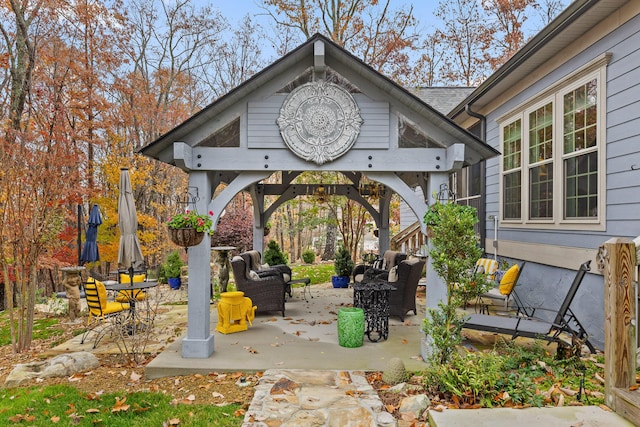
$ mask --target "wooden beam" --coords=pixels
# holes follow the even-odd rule
[[[638,425],[640,421],[638,407],[640,407],[640,396],[634,396],[624,392],[628,391],[629,387],[636,384],[636,297],[634,285],[635,263],[635,245],[627,238],[613,238],[604,243],[604,249],[601,253],[604,259],[605,302],[605,403],[616,412],[620,411],[621,415],[632,416],[631,421]]]

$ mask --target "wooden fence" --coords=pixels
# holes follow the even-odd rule
[[[605,290],[605,320],[604,324],[605,336],[605,403],[617,413],[635,424],[640,426],[640,393],[636,384],[637,315],[636,307],[638,302],[635,283],[640,272],[637,263],[636,248],[634,243],[627,239],[619,238],[614,238],[605,242],[599,253],[600,266],[603,270]]]

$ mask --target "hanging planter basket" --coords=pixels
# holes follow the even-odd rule
[[[179,246],[188,247],[197,245],[202,241],[204,236],[204,232],[199,232],[194,228],[169,228],[169,234],[172,242]]]

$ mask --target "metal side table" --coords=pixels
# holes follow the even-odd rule
[[[373,281],[365,283],[356,282],[353,286],[354,292],[354,307],[361,308],[364,310],[366,326],[365,333],[370,342],[376,342],[387,339],[389,331],[389,292],[396,289],[386,281]]]

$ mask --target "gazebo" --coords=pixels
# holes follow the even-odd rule
[[[443,184],[447,184],[450,173],[499,154],[492,148],[405,89],[379,73],[324,36],[317,34],[292,51],[158,139],[139,150],[145,155],[180,168],[189,173],[189,190],[199,196],[193,201],[198,212],[214,212],[214,225],[227,204],[242,190],[251,193],[254,210],[253,247],[259,251],[263,249],[263,229],[272,213],[285,202],[301,195],[317,194],[320,185],[295,184],[294,179],[303,171],[332,171],[342,173],[352,183],[321,186],[327,194],[343,195],[362,204],[370,212],[379,230],[380,252],[389,248],[389,209],[392,193],[396,192],[420,219]],[[210,238],[205,236],[204,241],[189,250],[188,329],[182,347],[182,356],[186,358],[208,358],[214,350],[214,340],[210,330]],[[427,267],[427,306],[434,307],[446,296],[446,287]],[[362,177],[379,183],[378,206],[371,206],[363,196]],[[269,184],[262,182],[277,171],[281,172],[281,183]],[[280,196],[271,205],[265,206],[265,195]],[[214,194],[222,184],[223,189]]]

